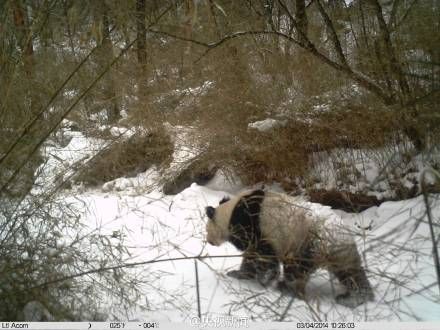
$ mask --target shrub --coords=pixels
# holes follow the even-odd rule
[[[147,135],[136,134],[125,140],[113,142],[110,146],[102,151],[86,164],[75,177],[74,181],[78,182],[82,182],[87,185],[94,186],[102,184],[120,177],[132,177],[146,170],[153,165],[157,165],[169,162],[172,153],[173,147],[170,139],[167,135],[154,132]]]

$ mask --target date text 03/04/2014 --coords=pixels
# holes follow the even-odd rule
[[[299,329],[353,329],[356,327],[354,322],[298,322],[296,326]]]

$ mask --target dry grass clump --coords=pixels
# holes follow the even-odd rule
[[[236,170],[245,183],[252,184],[262,182],[266,183],[279,182],[283,185],[285,189],[291,190],[295,189],[295,178],[306,173],[307,165],[308,161],[307,157],[306,144],[302,135],[304,131],[302,125],[290,125],[267,132],[261,132],[254,130],[249,130],[242,140],[244,147],[239,150],[234,154],[236,166]]]
[[[349,108],[340,108],[327,112],[315,116],[313,123],[307,131],[308,138],[311,143],[310,145],[315,147],[319,150],[328,150],[334,148],[379,148],[384,146],[393,139],[398,137],[399,131],[397,114],[383,108],[373,109],[363,108],[359,106],[353,106]]]
[[[96,186],[120,177],[132,177],[146,170],[153,165],[157,165],[169,163],[173,150],[173,146],[169,136],[155,132],[144,135],[142,134],[136,134],[125,140],[117,141],[110,144],[110,146],[103,150],[83,167],[74,180],[74,181],[83,183],[90,186]]]
[[[401,199],[412,198],[420,193],[419,184],[409,187],[404,184],[412,175],[411,170],[417,154],[406,136],[404,110],[399,111],[381,105],[372,97],[361,93],[355,97],[345,96],[339,99],[331,94],[327,99],[317,98],[301,104],[282,115],[259,106],[242,100],[233,105],[222,105],[214,104],[198,117],[205,139],[210,142],[204,156],[206,162],[219,168],[228,169],[237,174],[245,185],[278,183],[287,191],[294,193],[308,192],[314,200],[343,209],[358,211],[379,203],[384,199]],[[328,182],[333,182],[333,177],[316,177],[312,168],[326,164],[319,161],[323,158],[327,158],[336,166],[337,172],[330,174],[335,176],[337,185],[329,191],[325,190]],[[370,186],[364,172],[360,173],[358,169],[360,162],[369,166],[374,162],[382,172],[381,186]],[[435,145],[434,141],[438,141],[435,131],[435,121],[424,122],[423,116],[432,116],[425,106],[419,108],[421,121],[414,126],[429,133],[430,144]],[[268,118],[280,118],[282,125],[265,131],[249,128],[247,124]],[[382,185],[387,186],[390,194],[371,199],[368,195],[368,190],[374,190],[381,194]],[[392,174],[395,166],[405,168],[398,173]],[[387,162],[391,158],[399,162],[397,165]],[[428,162],[433,167],[435,162]],[[322,155],[317,158],[311,155]]]
[[[340,108],[330,111],[320,113],[312,110],[299,112],[284,122],[284,126],[274,128],[264,132],[248,128],[246,124],[263,118],[250,110],[239,112],[239,119],[217,116],[215,122],[207,122],[205,136],[210,142],[210,147],[205,158],[211,159],[219,167],[233,168],[245,184],[266,183],[279,182],[285,190],[294,191],[298,189],[298,179],[306,177],[310,166],[310,156],[313,152],[326,151],[336,148],[346,149],[351,148],[380,148],[400,137],[397,127],[398,119],[394,113],[381,108],[377,109],[371,109],[352,106],[348,108]],[[245,112],[248,116],[243,118]]]

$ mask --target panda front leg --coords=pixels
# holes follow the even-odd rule
[[[295,262],[291,261],[284,263],[284,281],[278,283],[278,287],[281,291],[293,294],[299,298],[305,300],[305,291],[306,285],[310,276],[315,269],[313,262]]]
[[[256,279],[261,285],[266,286],[279,276],[279,261],[274,257],[267,257],[261,256],[253,252],[244,252],[243,259],[239,270],[234,270],[227,273],[228,276],[233,277],[239,279]]]
[[[337,303],[350,308],[354,308],[368,301],[374,301],[374,294],[370,284],[367,278],[365,271],[361,266],[357,268],[347,269],[337,269],[333,271],[333,272],[340,282],[342,284],[346,287],[347,291],[346,293],[337,296],[336,299]]]
[[[230,271],[227,274],[228,276],[239,279],[252,279],[256,278],[257,274],[257,269],[256,265],[255,256],[253,256],[249,253],[245,252],[243,255],[243,259],[239,269]]]
[[[260,256],[256,258],[256,272],[257,270],[256,278],[259,283],[264,286],[267,286],[280,276],[280,264],[276,256],[266,256],[262,257]]]

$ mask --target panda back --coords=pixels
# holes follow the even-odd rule
[[[260,217],[260,224],[263,239],[268,240],[275,250],[278,256],[282,257],[286,256],[299,255],[302,249],[311,238],[312,229],[315,225],[312,212],[307,208],[305,203],[302,199],[289,196],[285,194],[271,192],[267,192],[265,198],[262,203]]]

